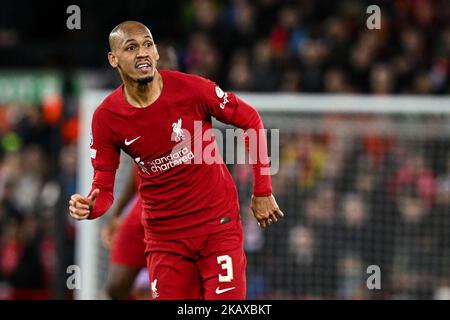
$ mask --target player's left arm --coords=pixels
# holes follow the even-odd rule
[[[284,214],[279,207],[272,192],[267,145],[263,123],[260,116],[256,110],[246,102],[230,92],[223,92],[217,85],[210,81],[206,81],[204,89],[204,107],[207,113],[222,122],[233,125],[244,130],[245,130],[245,143],[248,151],[252,147],[254,152],[250,152],[250,156],[256,157],[256,159],[252,158],[253,162],[253,170],[254,184],[251,208],[260,226],[264,228],[278,221]],[[249,134],[253,130],[252,134],[256,139],[250,141]]]

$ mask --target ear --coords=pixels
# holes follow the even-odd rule
[[[113,68],[117,68],[118,64],[118,61],[116,57],[113,52],[108,52],[108,60],[110,64]]]
[[[158,50],[156,44],[155,45],[156,55],[155,59],[156,57],[156,61],[159,61],[160,58]]]

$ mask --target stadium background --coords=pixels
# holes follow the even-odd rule
[[[280,129],[280,172],[273,177],[274,193],[287,218],[267,231],[258,229],[248,208],[251,186],[251,171],[248,166],[229,167],[239,188],[248,257],[248,297],[266,299],[419,299],[450,298],[450,112],[449,108],[450,2],[442,0],[344,1],[209,0],[187,1],[128,1],[114,4],[108,1],[22,2],[6,0],[1,3],[0,23],[0,299],[72,299],[74,293],[66,288],[66,267],[75,263],[76,224],[67,216],[67,200],[77,189],[77,175],[80,97],[87,89],[111,89],[119,83],[118,77],[106,62],[107,34],[119,22],[129,19],[142,21],[150,27],[157,42],[175,46],[180,70],[211,78],[225,89],[239,92],[292,93],[298,101],[298,112],[276,112],[276,100],[262,117],[267,127]],[[326,97],[331,95],[360,99],[361,95],[372,97],[415,97],[416,103],[405,109],[400,101],[387,112],[376,110],[361,112],[340,110],[330,101],[328,111],[302,110],[302,99]],[[369,291],[366,286],[367,265],[379,265],[382,271],[382,290]],[[380,5],[382,15],[382,30],[368,30],[366,8],[372,4]],[[66,7],[76,3],[81,9],[81,30],[68,30]]]

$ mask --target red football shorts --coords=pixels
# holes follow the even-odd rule
[[[242,300],[246,298],[246,258],[243,246],[243,237],[242,228],[237,229],[231,229],[218,233],[190,238],[164,241],[152,240],[148,243],[149,250],[146,254],[152,299],[172,300],[205,299],[209,300],[236,299]]]
[[[142,205],[140,197],[135,197],[134,201],[135,203],[131,205],[130,210],[124,219],[121,225],[113,245],[110,257],[111,262],[117,264],[138,268],[142,268],[146,267],[144,234],[144,230],[141,221]]]

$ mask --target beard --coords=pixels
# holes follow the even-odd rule
[[[117,67],[121,76],[122,77],[128,79],[128,81],[135,82],[139,85],[145,85],[149,83],[154,80],[154,75],[150,75],[139,78],[135,78],[124,72],[123,69],[120,64]]]
[[[145,85],[151,82],[152,80],[153,82],[154,76],[146,76],[148,77],[140,78],[136,79],[136,82],[140,85]]]

